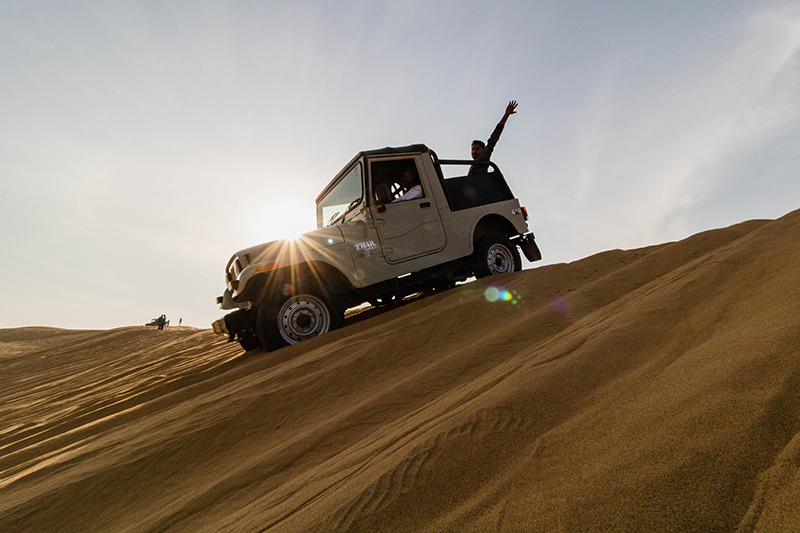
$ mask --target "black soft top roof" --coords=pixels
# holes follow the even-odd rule
[[[431,151],[425,144],[414,144],[412,145],[397,147],[388,147],[364,151],[360,152],[347,163],[342,169],[328,184],[317,197],[316,202],[318,203],[323,196],[328,192],[346,170],[358,159],[365,156],[372,156],[391,155],[407,153],[426,153]]]
[[[386,155],[390,155],[414,152],[428,152],[429,148],[423,144],[415,144],[401,147],[388,147],[360,152],[357,157],[363,156]]]

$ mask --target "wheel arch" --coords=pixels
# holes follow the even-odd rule
[[[477,223],[472,234],[472,247],[474,251],[477,242],[487,235],[494,233],[499,233],[505,235],[510,238],[519,234],[517,228],[506,218],[501,215],[493,213],[482,217]]]
[[[343,295],[355,290],[354,286],[336,267],[321,261],[311,261],[269,271],[258,275],[251,279],[242,299],[250,301],[255,305],[259,305],[279,287],[285,284],[292,284],[298,280],[305,279],[313,280],[324,286],[336,295]]]

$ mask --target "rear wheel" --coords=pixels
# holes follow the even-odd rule
[[[344,318],[343,312],[336,296],[319,283],[309,280],[300,280],[296,283],[282,285],[271,298],[260,306],[257,316],[257,333],[262,345],[271,350],[300,342],[325,333],[341,326]]]
[[[481,239],[476,247],[475,254],[475,275],[479,278],[499,274],[513,272],[521,270],[521,259],[518,251],[515,245],[503,234],[495,233],[486,236]]]

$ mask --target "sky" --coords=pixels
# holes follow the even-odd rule
[[[314,229],[316,195],[358,151],[424,142],[443,158],[468,159],[471,140],[488,138],[510,99],[519,101],[492,157],[525,207],[544,259],[525,268],[574,261],[605,250],[634,248],[678,240],[702,231],[754,219],[774,219],[800,207],[800,2],[774,1],[408,1],[48,2],[0,0],[0,289],[6,301],[0,307],[0,328],[27,326],[100,329],[142,324],[163,313],[175,323],[205,328],[224,314],[213,301],[224,290],[224,266],[231,255],[241,248]]]

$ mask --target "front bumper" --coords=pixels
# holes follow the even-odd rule
[[[253,321],[254,315],[250,309],[241,309],[228,314],[212,323],[212,328],[215,333],[228,335],[230,341],[233,341],[236,334],[240,334],[246,332],[252,332],[254,325]]]
[[[224,317],[217,320],[212,323],[212,328],[215,334],[223,334],[230,335],[230,334],[225,323],[225,319]]]

